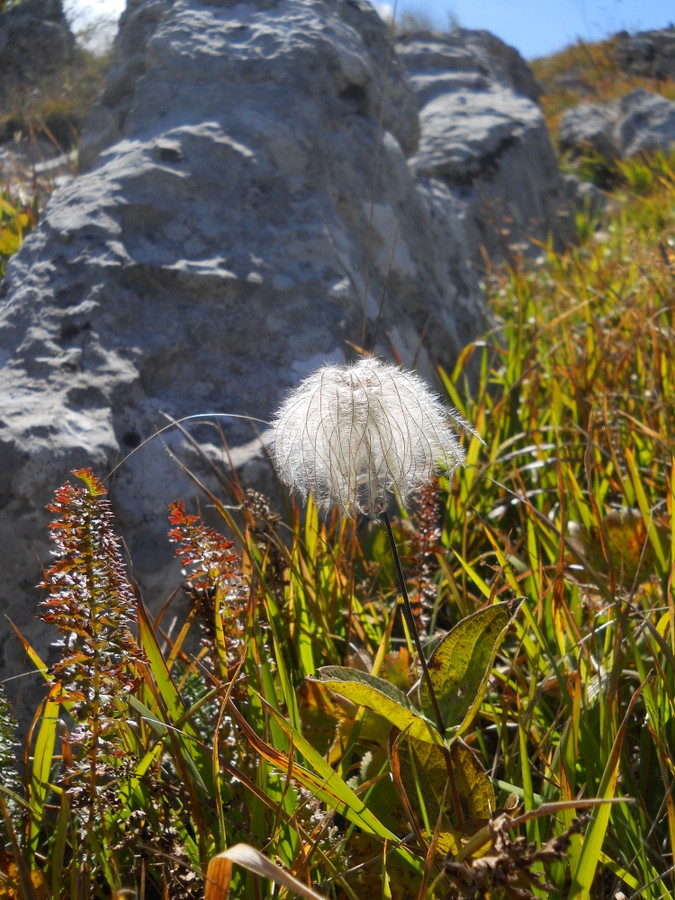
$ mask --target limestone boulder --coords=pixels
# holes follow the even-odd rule
[[[166,597],[178,579],[166,536],[166,508],[173,499],[193,497],[195,488],[166,449],[208,478],[202,455],[221,473],[233,462],[245,482],[274,484],[259,436],[286,389],[321,362],[346,360],[358,345],[418,366],[432,378],[435,363],[451,364],[464,344],[485,329],[486,312],[481,291],[466,262],[471,254],[460,205],[444,178],[416,178],[407,158],[418,150],[418,100],[388,44],[388,31],[369,5],[356,0],[251,0],[241,3],[182,0],[129,0],[116,43],[111,78],[82,143],[83,174],[53,194],[40,224],[10,262],[0,293],[0,524],[2,530],[0,609],[40,644],[43,632],[33,621],[41,561],[48,558],[46,504],[72,468],[88,465],[102,477],[135,450],[108,481],[119,522],[146,597]],[[214,412],[256,417],[263,422],[232,418],[190,426],[190,440],[175,428],[138,450],[168,419]],[[0,673],[20,670],[24,662],[17,638],[0,629]]]
[[[656,93],[637,88],[611,104],[603,105],[583,104],[564,113],[559,124],[558,138],[562,150],[578,153],[592,150],[609,159],[615,158],[624,159],[661,150],[667,153],[675,144],[675,103]]]
[[[658,80],[664,80],[668,78],[675,78],[675,26],[671,25],[667,28],[641,32],[633,35],[623,32],[617,36],[615,50],[617,61],[623,70],[630,73]]]
[[[518,51],[488,31],[480,29],[459,29],[452,31],[451,37],[466,49],[493,80],[504,85],[536,102],[542,97],[543,90],[537,81],[530,67]]]
[[[616,121],[614,133],[619,154],[623,159],[660,150],[668,153],[675,145],[675,103],[658,94],[642,90],[635,90],[616,102]]]
[[[492,260],[510,258],[515,254],[538,252],[537,244],[551,234],[559,241],[567,242],[573,235],[570,188],[560,177],[556,157],[542,112],[536,100],[540,92],[529,70],[516,51],[486,33],[457,30],[446,36],[421,32],[402,35],[397,42],[397,50],[420,100],[421,133],[419,147],[409,163],[419,178],[442,182],[458,204],[471,248],[474,267],[482,268],[485,252]]]
[[[614,122],[611,110],[608,106],[597,105],[588,103],[579,105],[568,110],[561,116],[558,128],[558,140],[561,150],[578,152],[590,149],[607,158],[611,158],[617,156],[617,150],[614,138]]]

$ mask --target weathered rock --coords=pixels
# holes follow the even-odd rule
[[[561,149],[575,153],[592,150],[610,159],[617,158],[625,159],[659,150],[668,151],[675,143],[675,104],[658,94],[638,89],[605,106],[586,104],[581,105],[564,113],[560,122],[558,136]]]
[[[650,153],[658,150],[669,151],[675,143],[675,103],[659,95],[642,90],[636,90],[621,98],[616,104],[617,114],[614,134],[619,153],[622,158],[629,158],[644,153]]]
[[[446,36],[424,33],[405,34],[397,42],[397,49],[422,104],[420,147],[409,163],[420,178],[440,179],[458,203],[476,266],[481,267],[485,250],[492,259],[535,250],[534,241],[546,240],[549,233],[559,240],[568,241],[573,232],[569,192],[561,180],[553,147],[541,109],[534,100],[540,91],[516,51],[483,32],[456,31]]]
[[[460,29],[455,30],[451,36],[456,37],[490,74],[492,79],[537,102],[543,94],[543,90],[536,80],[530,67],[517,50],[486,30]]]
[[[0,13],[0,113],[9,102],[14,107],[20,100],[21,96],[25,98],[35,86],[71,60],[75,47],[75,41],[64,15],[61,0],[22,0],[22,2]]]
[[[486,324],[482,296],[466,264],[470,249],[454,211],[458,204],[445,183],[433,178],[416,183],[405,160],[418,141],[417,101],[395,59],[389,60],[386,28],[369,6],[356,0],[258,0],[238,4],[192,0],[131,0],[121,22],[111,79],[82,148],[87,171],[51,197],[42,221],[9,264],[0,309],[0,524],[3,534],[0,609],[39,640],[40,628],[32,623],[39,558],[46,559],[46,502],[74,466],[91,465],[101,476],[167,419],[214,410],[268,419],[284,390],[321,362],[346,358],[353,342],[389,355],[394,348],[406,364],[448,363]],[[124,463],[110,484],[119,522],[146,593],[166,596],[175,582],[167,576],[172,554],[165,538],[167,504],[176,497],[191,497],[195,489],[157,439]],[[244,479],[270,478],[269,468],[249,422],[219,421]],[[203,426],[193,432],[207,457],[223,470],[228,463],[216,430]],[[14,636],[2,637],[0,669],[17,671],[22,653]],[[195,467],[200,460],[176,430],[163,436],[173,451]]]
[[[675,78],[675,27],[671,24],[670,28],[642,32],[632,35],[624,32],[617,36],[615,51],[617,62],[624,71],[645,77],[661,80],[668,78]]]
[[[607,106],[591,104],[581,104],[568,110],[561,116],[558,128],[558,140],[561,150],[568,151],[592,150],[607,158],[611,158],[617,155],[617,150],[613,135],[614,123],[611,109]]]

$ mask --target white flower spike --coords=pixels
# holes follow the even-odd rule
[[[367,356],[350,365],[327,365],[306,378],[290,393],[279,409],[273,423],[272,456],[281,479],[305,499],[310,494],[320,508],[326,509],[338,504],[347,516],[362,512],[376,519],[385,511],[389,500],[395,493],[404,504],[411,492],[429,482],[438,468],[445,468],[450,475],[465,459],[450,422],[474,435],[474,430],[453,410],[448,409],[416,373]]]

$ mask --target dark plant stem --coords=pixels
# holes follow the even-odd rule
[[[415,621],[399,556],[389,516],[385,510],[384,515],[384,521],[394,560],[403,601],[403,612],[410,632],[414,642],[423,672],[423,676],[426,681],[436,721],[437,728],[441,736],[444,737],[445,729],[442,716],[433,685]]]
[[[414,617],[396,544],[389,516],[385,509],[383,517],[395,564],[399,585],[403,599],[403,613],[417,651],[424,678],[427,684],[436,722],[437,730],[443,739],[445,735],[445,728],[442,716],[422,646]],[[450,750],[444,745],[443,750],[454,812],[458,824],[462,823],[464,819],[457,783],[454,774]]]

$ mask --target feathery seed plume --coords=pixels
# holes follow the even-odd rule
[[[474,430],[453,410],[448,409],[416,373],[367,356],[350,365],[326,365],[303,380],[286,398],[273,421],[272,456],[281,479],[305,499],[310,495],[321,509],[339,505],[348,516],[361,512],[376,518],[385,511],[390,498],[396,493],[404,504],[411,492],[429,482],[438,468],[445,468],[450,475],[465,459],[450,422],[473,434]]]

